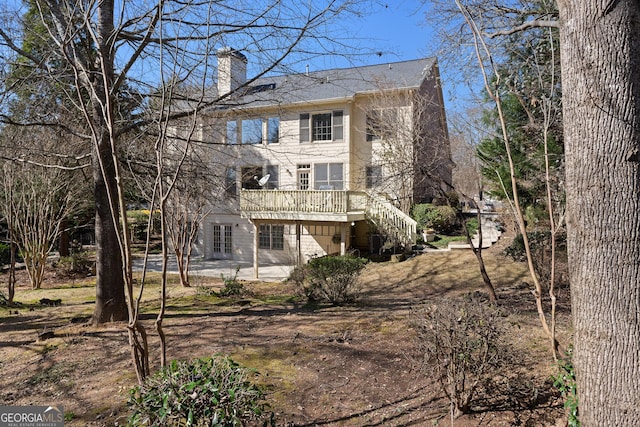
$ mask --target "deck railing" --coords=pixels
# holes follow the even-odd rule
[[[361,196],[356,192],[333,190],[246,190],[242,189],[240,201],[241,210],[245,212],[258,212],[262,211],[281,212],[322,213],[338,214],[353,211],[364,210],[366,198]]]
[[[250,190],[242,189],[240,196],[240,205],[241,211],[246,213],[257,212],[299,213],[322,214],[344,214],[358,212],[362,212],[377,225],[380,231],[397,241],[406,244],[415,243],[416,229],[416,222],[406,214],[382,197],[364,192],[354,191],[326,190]]]
[[[410,244],[415,243],[417,223],[410,217],[384,198],[373,194],[368,194],[366,215],[375,223],[382,232],[397,241],[404,244]]]

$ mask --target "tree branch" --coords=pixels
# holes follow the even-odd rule
[[[499,36],[510,35],[519,32],[524,31],[531,28],[559,28],[559,22],[555,20],[531,20],[533,21],[528,21],[520,25],[507,29],[491,33],[486,33],[487,37],[494,38]]]

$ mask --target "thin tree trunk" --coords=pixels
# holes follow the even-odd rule
[[[478,229],[479,241],[477,249],[473,244],[471,236],[466,226],[466,222],[463,213],[458,210],[458,215],[463,225],[468,244],[469,244],[477,260],[483,282],[484,287],[487,292],[489,299],[492,303],[497,303],[498,298],[496,294],[495,289],[487,272],[482,253],[482,246],[483,242],[482,233],[482,221],[480,209],[478,209],[477,217],[478,223]]]
[[[607,1],[560,0],[561,52],[566,163],[566,184],[568,249],[575,347],[574,362],[576,370],[581,424],[586,427],[597,426],[636,426],[640,417],[640,89],[640,3],[631,0]]]
[[[60,228],[61,232],[60,233],[58,248],[59,253],[60,257],[67,257],[70,255],[69,240],[69,236],[68,223],[66,219],[61,221]]]
[[[10,264],[8,280],[8,304],[11,305],[13,304],[15,296],[15,290],[16,278],[15,274],[16,268],[15,269],[16,259],[16,246],[14,240],[13,234],[10,230]]]

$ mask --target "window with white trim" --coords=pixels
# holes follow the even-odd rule
[[[233,120],[231,121],[227,121],[226,124],[226,140],[227,144],[233,144],[233,145],[238,143],[238,125],[237,121]]]
[[[298,186],[298,190],[307,190],[310,188],[311,164],[297,164]]]
[[[270,144],[279,143],[280,117],[271,117],[267,119],[267,143]]]
[[[242,144],[250,145],[255,144],[262,144],[263,138],[263,119],[246,119],[241,121],[242,125]]]
[[[279,182],[279,165],[267,165],[265,169],[266,174],[268,174],[270,179],[265,183],[264,188],[269,189],[277,189]]]
[[[366,118],[366,141],[372,141],[381,139],[382,131],[382,115],[380,110],[372,110],[367,113]]]
[[[232,225],[213,225],[213,234],[212,249],[214,253],[221,253],[230,254],[232,251]]]
[[[314,165],[314,188],[322,190],[342,190],[344,185],[343,174],[343,163],[319,163]]]
[[[316,113],[312,114],[306,113],[300,114],[299,118],[300,142],[305,143],[311,141],[338,141],[343,139],[344,130],[343,129],[343,110],[336,110],[331,112]]]
[[[260,189],[259,181],[262,176],[262,166],[246,166],[241,168],[241,183],[243,189]]]
[[[260,224],[259,229],[259,249],[284,250],[284,225],[272,224]]]
[[[225,176],[225,190],[227,194],[234,197],[237,193],[236,172],[235,168],[227,168]]]

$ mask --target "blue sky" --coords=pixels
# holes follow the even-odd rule
[[[361,27],[354,23],[354,28],[365,38],[377,40],[376,44],[385,54],[389,61],[393,60],[402,61],[433,55],[434,51],[431,47],[435,36],[426,25],[424,17],[424,8],[420,8],[419,1],[396,1],[368,16],[363,17],[363,21]]]
[[[366,65],[417,59],[422,57],[437,56],[437,41],[435,31],[427,24],[425,16],[427,9],[420,0],[389,0],[388,5],[377,8],[359,20],[355,20],[349,23],[348,31],[355,34],[358,43],[367,50],[373,49],[383,52],[383,56],[371,55],[346,59],[318,60],[317,68],[349,67],[355,65]],[[469,89],[460,85],[454,85],[452,81],[448,76],[453,75],[457,71],[447,69],[440,60],[440,70],[443,83],[443,93],[447,110],[463,110],[465,99],[469,97]]]

